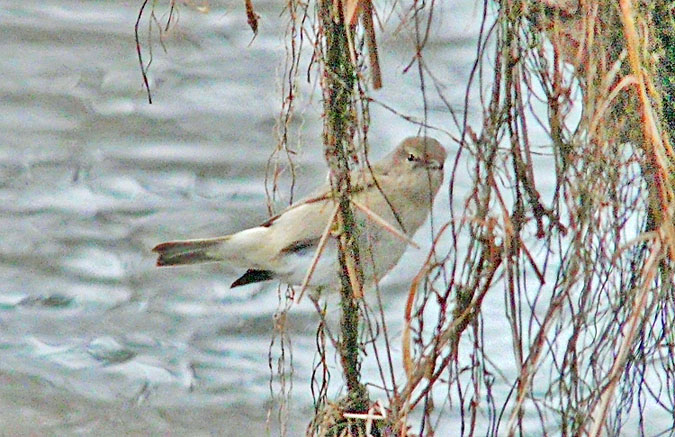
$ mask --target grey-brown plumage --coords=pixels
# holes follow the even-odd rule
[[[277,278],[291,285],[301,284],[314,256],[318,243],[335,208],[335,204],[329,185],[324,185],[313,195],[291,206],[281,213],[259,226],[223,237],[162,243],[152,249],[158,254],[157,266],[173,266],[209,262],[221,262],[247,269],[246,273],[232,284],[233,287]],[[406,139],[388,155],[370,168],[352,172],[352,199],[372,211],[403,234],[411,237],[427,218],[434,198],[443,180],[443,164],[447,153],[437,140],[427,137],[412,137]],[[406,249],[407,244],[357,209],[355,215],[362,254],[362,263],[366,285],[379,281],[398,261]],[[309,286],[337,285],[337,246],[335,238],[330,236],[310,281]]]
[[[151,250],[159,254],[157,261],[157,266],[170,266],[211,262],[219,261],[218,257],[212,257],[208,255],[208,249],[216,246],[220,243],[220,239],[209,239],[205,240],[195,240],[168,242],[157,245]]]

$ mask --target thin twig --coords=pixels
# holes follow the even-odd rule
[[[309,268],[303,280],[300,290],[296,299],[296,303],[300,302],[309,283],[325,247],[326,242],[335,224],[335,220],[338,210],[338,205],[336,204],[333,209],[319,241],[316,250]]]
[[[372,220],[372,221],[391,233],[402,241],[416,248],[416,249],[420,249],[420,246],[407,236],[399,231],[385,220],[364,205],[357,201],[353,199],[351,201],[353,205],[366,214],[366,216]]]
[[[134,28],[134,33],[136,45],[136,49],[143,80],[144,86],[145,86],[148,98],[148,103],[152,105],[152,98],[146,69],[144,65],[141,46],[140,41],[139,32],[139,28],[142,17],[146,6],[149,0],[144,0],[140,8]]]
[[[363,5],[362,14],[362,20],[365,31],[366,40],[367,44],[372,75],[373,87],[376,90],[382,88],[382,81],[380,65],[373,19],[373,9],[371,0],[364,0],[362,4]]]

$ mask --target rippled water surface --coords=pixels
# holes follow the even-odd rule
[[[213,3],[208,15],[183,7],[177,29],[168,37],[166,54],[156,43],[150,76],[155,104],[149,105],[142,89],[132,30],[141,1],[0,1],[0,257],[0,425],[6,434],[72,434],[257,435],[269,428],[277,434],[274,408],[269,426],[266,422],[270,401],[268,354],[279,301],[274,283],[228,290],[236,272],[216,266],[171,270],[156,270],[149,248],[164,240],[229,233],[256,224],[267,217],[264,181],[268,159],[275,144],[274,128],[281,104],[280,77],[284,59],[283,22],[277,2],[254,2],[262,18],[260,35],[252,42],[241,2]],[[470,1],[463,6],[443,6],[436,29],[443,37],[429,45],[427,57],[444,79],[446,95],[458,109],[463,106],[464,88],[472,62],[479,15]],[[289,328],[294,364],[290,435],[300,434],[312,412],[308,386],[315,350],[316,317],[308,301],[291,310]],[[391,35],[380,38],[385,87],[374,96],[403,112],[422,115],[417,75],[401,73],[411,59],[409,40]],[[313,87],[300,83],[305,97],[294,126],[301,129],[297,195],[307,193],[324,178],[325,167],[320,149],[320,96],[308,97]],[[416,129],[391,113],[374,107],[371,135],[374,156],[380,156]],[[400,291],[421,264],[419,252],[409,254],[384,283],[392,289],[388,302],[394,335],[401,316]],[[450,118],[432,97],[429,113],[432,122],[450,129]],[[447,195],[440,194],[436,213],[447,213]],[[416,240],[429,247],[428,226],[419,232]],[[454,154],[457,146],[442,134],[440,138]],[[496,326],[493,341],[500,343]]]

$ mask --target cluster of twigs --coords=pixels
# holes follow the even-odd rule
[[[667,416],[673,415],[672,354],[673,286],[673,154],[661,115],[659,79],[653,60],[658,56],[658,37],[650,29],[653,17],[649,4],[625,0],[619,3],[555,1],[501,2],[495,29],[496,67],[481,134],[470,136],[468,147],[476,161],[474,191],[467,203],[470,208],[472,244],[485,249],[493,244],[482,235],[497,233],[502,263],[492,290],[503,290],[517,377],[504,376],[513,391],[489,429],[512,436],[528,429],[566,435],[618,434],[628,419],[634,419],[639,431],[656,433],[662,429],[646,429],[645,411],[662,409]],[[489,405],[493,397],[478,398],[479,393],[491,390],[485,376],[500,370],[481,342],[480,330],[485,321],[478,315],[473,331],[476,369],[471,379],[475,397],[465,410],[474,418],[476,405]],[[548,132],[556,168],[554,191],[545,197],[537,188],[547,175],[537,174],[529,130],[532,119]],[[456,308],[461,307],[463,286],[481,273],[474,266],[486,256],[478,249],[461,264],[470,267],[467,279],[455,282]],[[576,118],[572,109],[581,102],[581,118]],[[475,422],[470,420],[468,434],[475,434]],[[548,108],[548,119],[536,108]]]
[[[467,112],[457,117],[448,103],[448,117],[456,121],[459,150],[449,175],[450,216],[433,218],[441,223],[429,255],[411,285],[403,314],[402,353],[398,361],[378,292],[379,308],[371,308],[351,292],[358,280],[358,258],[369,250],[355,247],[349,233],[344,234],[341,262],[348,273],[342,286],[343,318],[341,335],[332,335],[323,318],[317,332],[316,415],[307,431],[312,435],[432,435],[443,417],[451,413],[458,419],[448,425],[456,435],[512,435],[529,433],[561,435],[617,435],[630,426],[629,435],[674,430],[648,427],[647,414],[675,415],[674,278],[675,246],[673,172],[675,162],[669,130],[672,74],[669,43],[672,32],[659,23],[674,23],[672,10],[667,3],[632,0],[590,2],[571,0],[504,0],[485,4],[474,67],[467,86],[466,102],[481,102],[483,125],[469,127]],[[279,151],[287,150],[302,60],[309,58],[308,67],[323,90],[326,155],[340,203],[336,215],[349,229],[350,211],[348,170],[367,152],[369,71],[379,87],[373,4],[369,1],[287,1],[285,11],[289,20],[283,106],[279,127]],[[425,62],[425,45],[433,36],[430,31],[436,3],[413,1],[402,14],[417,46],[411,65],[417,65],[426,117],[427,83],[431,82],[443,103],[442,78],[432,73]],[[340,355],[351,400],[328,401],[328,347],[332,343]],[[485,301],[500,295],[505,329],[499,357],[483,333],[495,319],[485,318]],[[365,350],[377,361],[381,380],[364,385],[358,370]],[[468,191],[460,192],[456,183],[466,166],[470,171]],[[387,400],[372,403],[365,388],[378,386]],[[533,129],[544,131],[549,139],[543,146],[531,143]],[[257,27],[254,2],[245,1],[247,14]],[[539,171],[536,164],[546,161],[555,173]],[[499,386],[512,388],[507,394],[497,392]],[[392,7],[406,9],[402,1]],[[316,303],[322,317],[326,310]]]
[[[461,145],[472,156],[473,186],[463,201],[465,212],[459,217],[451,216],[438,233],[449,230],[454,245],[443,256],[436,244],[410,289],[403,333],[403,380],[390,360],[381,363],[385,389],[389,414],[383,429],[400,436],[409,432],[409,414],[416,412],[423,418],[418,432],[430,434],[443,412],[433,409],[440,392],[460,413],[460,431],[467,436],[482,433],[511,435],[536,430],[564,435],[618,433],[628,418],[636,417],[643,433],[645,408],[663,409],[667,415],[673,412],[672,382],[673,260],[673,156],[661,117],[659,79],[653,63],[657,38],[649,32],[652,15],[646,4],[619,3],[521,2],[501,1],[495,23],[484,23],[474,78],[486,83],[485,48],[494,43],[495,63],[488,94],[479,96],[484,105],[484,122],[479,134],[462,122]],[[511,366],[503,366],[484,344],[482,306],[487,293],[503,293],[504,315],[510,327]],[[556,168],[554,188],[543,195],[538,188],[547,175],[538,173],[530,133],[532,120],[548,133],[551,145],[543,149]],[[432,12],[414,7],[411,14],[416,34],[426,35],[423,16]],[[495,374],[513,390],[506,398],[494,396]],[[421,37],[417,61],[421,77],[426,74]],[[371,309],[364,305],[361,310],[367,326]],[[573,110],[581,104],[583,109],[579,119]],[[460,343],[472,351],[460,355]]]

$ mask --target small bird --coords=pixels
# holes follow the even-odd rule
[[[202,263],[221,262],[248,270],[231,284],[232,288],[252,283],[277,279],[289,285],[302,285],[315,288],[328,286],[335,287],[339,284],[337,251],[338,243],[333,223],[337,206],[330,185],[326,184],[314,193],[258,226],[225,236],[214,238],[167,242],[155,246],[152,251],[158,254],[157,266],[175,266]],[[443,167],[447,151],[433,138],[420,136],[407,138],[395,149],[380,161],[367,168],[356,170],[351,173],[352,195],[364,283],[366,287],[374,285],[396,265],[417,229],[424,223],[431,209],[433,200],[443,182]]]

